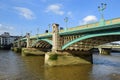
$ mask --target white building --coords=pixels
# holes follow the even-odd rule
[[[15,40],[19,38],[18,36],[11,36],[8,32],[4,32],[4,33],[0,35],[0,46],[4,46],[11,45]]]

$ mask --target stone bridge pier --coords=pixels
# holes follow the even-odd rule
[[[39,48],[35,48],[31,47],[30,34],[31,33],[27,33],[26,36],[27,40],[26,43],[26,47],[24,48],[22,48],[21,53],[22,56],[33,55],[44,55],[46,53],[42,50],[44,49]]]
[[[92,55],[91,51],[84,51],[70,50],[62,50],[61,48],[62,44],[61,46],[60,42],[59,27],[59,25],[57,24],[53,24],[52,28],[53,28],[52,38],[53,44],[52,48],[52,52],[49,52],[45,54],[45,65],[52,66],[57,66],[70,65],[74,65],[87,64],[91,64],[92,62]]]
[[[100,56],[101,55],[110,55],[111,49],[102,48],[98,48]]]

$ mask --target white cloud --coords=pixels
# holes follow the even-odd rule
[[[65,12],[61,10],[62,5],[60,4],[51,4],[53,5],[49,5],[46,10],[46,12],[52,12],[59,15],[63,15],[64,13]]]
[[[0,28],[2,25],[3,24],[0,24]]]
[[[72,18],[73,16],[72,12],[70,11],[66,13],[68,14],[67,15]]]
[[[14,29],[14,27],[9,26],[1,24],[0,25],[0,34],[4,33],[5,32],[12,32]]]
[[[35,18],[35,15],[34,14],[30,9],[22,7],[14,7],[14,9],[15,9],[20,13],[18,14],[22,16],[26,19],[31,20]]]
[[[85,17],[85,19],[84,17],[82,21],[80,21],[80,24],[85,24],[92,23],[97,21],[97,17],[93,15],[89,15]]]

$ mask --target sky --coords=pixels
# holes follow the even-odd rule
[[[103,3],[107,4],[106,8],[103,12],[105,20],[109,19],[116,18],[120,17],[120,9],[119,11],[120,5],[120,0],[0,0],[0,34],[5,33],[3,32],[8,32],[12,35],[17,36],[23,36],[27,34],[25,33],[29,33],[32,35],[40,34],[45,33],[45,30],[50,30],[51,32],[52,26],[50,26],[54,23],[61,25],[59,26],[65,28],[66,26],[65,18],[68,17],[68,21],[67,24],[68,28],[77,26],[93,22],[95,22],[99,21],[101,17],[98,7],[99,5],[101,8],[101,3]]]

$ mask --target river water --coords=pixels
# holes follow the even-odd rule
[[[9,50],[0,50],[0,80],[120,80],[120,54],[118,53],[112,53],[112,55],[110,56],[97,55],[93,55],[93,60],[94,64],[92,65],[88,65],[70,66],[52,67],[45,67],[44,64],[44,56],[29,56],[23,57],[19,54],[11,51]]]

